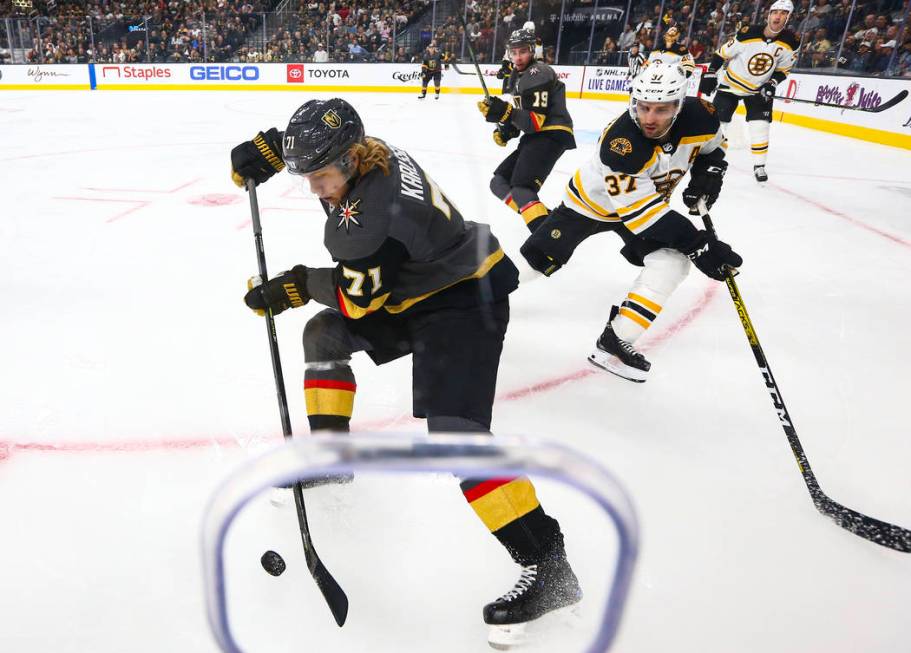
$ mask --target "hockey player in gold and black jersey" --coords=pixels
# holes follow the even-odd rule
[[[490,183],[491,192],[521,216],[531,232],[548,211],[540,201],[538,192],[557,161],[566,150],[576,148],[571,119],[566,106],[565,86],[550,66],[533,60],[534,32],[522,29],[513,32],[509,39],[509,51],[514,67],[509,77],[508,92],[512,97],[512,104],[498,97],[490,97],[477,104],[486,121],[498,124],[492,136],[496,145],[505,146],[509,140],[522,134],[517,148],[496,169]]]
[[[435,99],[439,99],[442,70],[445,66],[447,70],[450,61],[448,55],[439,51],[435,42],[431,42],[428,46],[422,59],[421,72],[422,89],[418,99],[422,99],[426,98],[427,86],[432,79],[435,87]]]
[[[406,151],[365,135],[363,124],[353,107],[342,99],[308,101],[293,116],[284,134],[273,128],[232,150],[233,179],[242,185],[248,177],[260,184],[285,167],[305,180],[325,210],[324,243],[337,265],[323,269],[299,265],[251,288],[244,300],[251,309],[276,313],[314,301],[328,307],[309,319],[303,333],[306,405],[311,431],[347,431],[357,388],[349,360],[355,352],[365,351],[377,365],[412,355],[413,415],[427,419],[429,430],[489,433],[499,360],[509,317],[509,295],[518,285],[518,272],[486,225],[465,220],[436,183]],[[483,618],[490,627],[491,643],[501,647],[510,643],[516,625],[579,602],[582,591],[567,561],[559,523],[544,512],[527,477],[462,479],[462,492],[477,515],[523,569],[516,589],[484,607]]]
[[[764,182],[768,179],[765,167],[769,146],[770,127],[773,115],[773,102],[777,86],[786,78],[795,60],[800,38],[785,26],[794,9],[791,0],[776,0],[770,7],[765,26],[744,26],[716,51],[708,70],[701,79],[700,90],[703,94],[709,94],[718,89],[713,101],[721,121],[728,126],[740,100],[744,102],[750,135],[754,174],[757,181]]]
[[[508,93],[509,77],[513,69],[513,64],[510,57],[508,42],[501,62],[501,66],[496,75],[497,79],[502,80],[502,94]],[[536,36],[534,50],[534,60],[544,62],[543,47],[543,42],[540,36]],[[535,33],[535,23],[532,21],[528,21],[523,24],[522,29]]]
[[[692,178],[683,194],[684,203],[693,208],[702,197],[709,206],[718,198],[727,164],[724,158],[724,136],[713,106],[697,98],[686,98],[687,78],[678,64],[650,64],[634,79],[629,109],[603,131],[595,157],[582,167],[568,181],[564,203],[552,212],[520,249],[531,266],[548,276],[567,263],[578,244],[593,234],[608,231],[618,234],[625,244],[620,253],[631,263],[643,268],[626,297],[611,309],[610,317],[589,358],[590,363],[632,381],[643,382],[651,365],[632,345],[650,327],[671,295],[688,273],[691,262],[710,278],[722,280],[727,269],[738,267],[743,261],[728,245],[716,239],[669,206],[670,195],[689,170]]]

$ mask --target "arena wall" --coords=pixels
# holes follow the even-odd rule
[[[90,91],[185,90],[235,90],[334,92],[389,92],[416,93],[420,87],[419,67],[413,64],[285,64],[85,64],[63,65],[0,65],[0,90],[81,90]],[[854,110],[847,107],[874,108],[904,90],[911,90],[911,80],[793,73],[778,91],[787,98],[838,104],[846,108],[832,108],[780,99],[776,101],[775,120],[827,132],[911,150],[911,97],[881,113]],[[555,66],[556,71],[566,86],[568,98],[626,102],[628,88],[625,68],[594,66]],[[479,94],[483,92],[472,65],[460,64],[443,72],[443,93]],[[481,65],[481,69],[489,89],[498,93],[502,82],[495,77],[499,65]],[[697,95],[699,70],[691,83],[690,95]]]

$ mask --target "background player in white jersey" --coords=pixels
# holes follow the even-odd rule
[[[665,31],[661,38],[663,45],[659,45],[649,53],[646,65],[661,63],[677,63],[682,67],[688,77],[692,74],[695,69],[695,63],[686,46],[678,41],[680,34],[679,30],[677,26],[672,26]]]
[[[668,201],[676,185],[690,169],[691,179],[683,195],[684,203],[693,208],[702,197],[709,206],[718,198],[727,164],[724,158],[724,135],[713,105],[700,99],[686,98],[687,76],[678,64],[656,64],[646,67],[634,81],[629,109],[603,131],[596,156],[575,173],[567,185],[564,203],[552,212],[524,244],[520,251],[532,267],[548,276],[567,263],[577,245],[594,233],[615,231],[625,243],[620,253],[632,264],[644,267],[620,306],[612,307],[610,317],[589,359],[592,364],[632,381],[644,382],[651,365],[632,345],[653,323],[668,299],[688,273],[690,260],[707,276],[722,281],[727,270],[741,265],[742,258],[705,230],[698,230],[689,219],[669,207]]]
[[[754,175],[758,182],[768,181],[765,165],[768,153],[773,101],[776,87],[785,79],[795,60],[800,41],[793,32],[785,27],[793,9],[792,0],[775,0],[770,9],[765,26],[749,26],[741,28],[738,33],[718,49],[700,84],[700,93],[711,94],[717,86],[718,90],[713,100],[722,123],[729,124],[740,99],[744,101],[750,135],[754,166]]]

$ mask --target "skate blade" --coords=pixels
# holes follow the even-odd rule
[[[502,651],[513,650],[535,641],[536,637],[544,630],[553,626],[572,626],[578,623],[581,617],[579,604],[577,603],[550,612],[533,621],[506,625],[491,625],[488,637],[488,643],[491,648]]]
[[[599,350],[588,355],[588,362],[597,367],[613,374],[621,378],[637,383],[642,383],[646,381],[648,373],[626,365],[616,357]]]

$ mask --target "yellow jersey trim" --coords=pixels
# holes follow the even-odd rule
[[[394,314],[400,313],[406,310],[415,304],[441,291],[467,280],[481,278],[487,274],[505,255],[504,251],[500,248],[488,256],[481,264],[476,271],[472,274],[457,280],[452,283],[414,298],[408,298],[395,305],[385,305],[383,308],[388,312]]]

